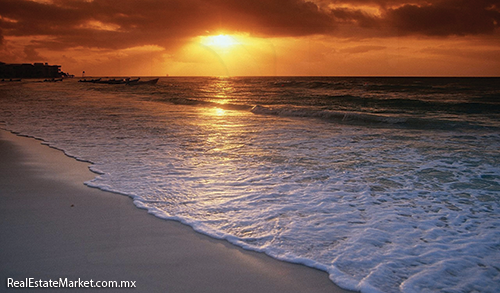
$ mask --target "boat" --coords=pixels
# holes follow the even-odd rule
[[[108,80],[103,80],[100,78],[97,80],[93,81],[93,83],[106,84],[108,83]]]
[[[62,82],[63,80],[63,78],[58,78],[60,79],[51,78],[53,79],[45,79],[44,82]]]
[[[95,81],[95,83],[108,84],[126,84],[138,82],[140,78],[133,79],[127,78],[123,78],[125,79],[115,79],[101,80]]]
[[[154,79],[146,81],[141,81],[140,78],[130,79],[131,78],[117,79],[111,79],[103,80],[100,78],[96,79],[90,79],[92,80],[82,79],[78,81],[81,82],[87,83],[110,84],[119,84],[136,85],[140,85],[149,84],[153,85],[157,83],[159,79],[159,78]]]
[[[129,79],[125,82],[128,83],[126,84],[135,83],[139,82],[140,78],[135,78],[137,79]]]
[[[124,79],[111,79],[106,81],[103,83],[112,84],[122,84],[126,83],[126,80]]]
[[[145,84],[153,85],[157,83],[159,79],[160,78],[155,78],[157,79],[154,79],[146,81],[139,81],[138,79],[136,80],[130,81],[126,84],[129,85],[147,85]]]
[[[113,79],[103,80],[99,79],[99,80],[94,81],[94,83],[105,84],[125,84],[126,82],[126,80],[124,79]]]
[[[99,79],[90,79],[86,80],[88,79],[82,79],[78,81],[80,82],[86,82],[95,83],[101,80],[101,78],[97,78]]]

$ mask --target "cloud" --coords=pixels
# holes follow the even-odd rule
[[[372,51],[378,51],[387,49],[387,47],[386,46],[368,45],[363,45],[361,46],[356,46],[343,49],[339,50],[341,52],[339,53],[355,54],[359,54],[366,53]]]
[[[87,1],[54,1],[50,4],[38,3],[25,0],[0,0],[1,11],[0,15],[14,21],[9,27],[4,26],[4,35],[17,36],[47,36],[47,42],[36,42],[38,46],[63,49],[76,46],[116,49],[140,45],[147,43],[155,44],[165,42],[170,39],[186,36],[202,32],[200,21],[194,24],[195,18],[202,18],[199,11],[194,8],[190,10],[181,3],[196,2],[191,0],[177,1],[140,1],[122,0],[118,3],[114,1],[103,0]],[[187,33],[190,29],[197,32]]]
[[[24,52],[26,60],[33,61],[33,62],[40,61],[47,59],[39,55],[39,53],[31,46],[27,46],[24,48]]]
[[[218,9],[223,13],[220,18],[223,24],[227,24],[233,28],[244,31],[250,28],[254,33],[267,36],[298,36],[318,34],[328,34],[334,31],[335,26],[335,22],[330,12],[321,10],[315,3],[298,0],[280,0],[268,1],[264,0],[252,1],[228,0],[230,1],[219,1]]]
[[[498,1],[488,0],[477,0],[473,1],[465,0],[447,0],[445,1],[437,1],[433,4],[422,5],[406,4],[397,8],[391,8],[386,10],[385,21],[388,25],[396,29],[402,34],[419,34],[431,36],[467,35],[484,34],[493,33],[498,28],[500,21],[500,6]]]
[[[461,58],[469,60],[471,59],[474,60],[484,61],[492,63],[499,63],[496,61],[500,55],[500,49],[484,48],[464,48],[466,49],[458,48],[454,48],[432,47],[428,47],[421,50],[422,53],[435,55],[443,57],[448,56],[446,57]]]
[[[146,45],[158,45],[168,51],[174,51],[196,36],[221,33],[248,32],[256,36],[266,37],[287,36],[300,36],[331,33],[335,26],[330,13],[321,10],[313,3],[300,0],[280,0],[270,1],[264,0],[250,1],[228,0],[146,0],[142,1],[130,0],[95,0],[91,1],[75,0],[56,0],[41,2],[35,2],[27,0],[0,0],[0,28],[3,37],[33,37],[29,49],[32,56],[38,50],[62,51],[79,47],[115,50]]]
[[[415,35],[440,36],[485,34],[497,32],[500,21],[500,6],[497,0],[387,0],[256,0],[252,1],[230,0],[81,0],[57,0],[38,2],[27,0],[0,0],[0,42],[5,43],[9,37],[42,36],[33,40],[30,45],[33,50],[39,49],[62,50],[78,47],[115,50],[146,45],[154,45],[173,50],[193,37],[207,34],[243,32],[262,37],[292,37],[312,35],[351,37],[378,37],[400,35]]]

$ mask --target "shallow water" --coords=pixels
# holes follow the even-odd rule
[[[68,80],[58,84],[26,82],[0,86],[0,119],[10,131],[39,138],[81,160],[92,162],[91,169],[100,175],[85,184],[133,197],[136,205],[162,218],[179,220],[206,234],[288,261],[299,262],[328,271],[331,279],[342,287],[369,292],[494,292],[500,285],[500,105],[498,79],[392,78],[163,78],[156,86],[128,87],[124,85],[83,84]]]

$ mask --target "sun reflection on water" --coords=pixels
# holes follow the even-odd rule
[[[214,108],[215,114],[217,116],[224,116],[226,114],[226,110],[219,108]]]
[[[203,99],[208,102],[205,107],[196,107],[195,112],[196,119],[193,123],[196,138],[196,145],[190,146],[198,150],[197,155],[188,159],[188,164],[196,166],[192,171],[194,177],[199,179],[194,182],[200,192],[195,194],[198,199],[203,198],[203,202],[212,203],[226,200],[234,195],[234,185],[237,185],[237,178],[245,177],[244,173],[248,158],[256,150],[250,142],[254,140],[256,132],[252,122],[255,115],[248,110],[234,109],[234,105],[238,105],[239,96],[235,94],[234,78],[214,78],[203,85],[204,95]]]
[[[231,79],[221,77],[216,79],[211,83],[207,87],[207,91],[210,95],[208,101],[221,104],[226,104],[231,102],[235,100],[234,94],[235,88]]]

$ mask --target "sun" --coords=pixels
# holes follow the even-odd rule
[[[275,47],[271,41],[267,39],[254,37],[247,33],[238,33],[232,34],[219,33],[211,35],[202,35],[194,37],[183,47],[177,52],[178,60],[184,60],[177,63],[178,68],[184,72],[180,75],[218,76],[254,76],[269,75],[269,72],[274,73],[277,63]]]
[[[210,47],[221,49],[228,49],[238,45],[240,45],[240,43],[237,38],[234,37],[229,35],[219,34],[221,35],[210,36],[206,36],[201,38],[201,44],[205,46]]]

